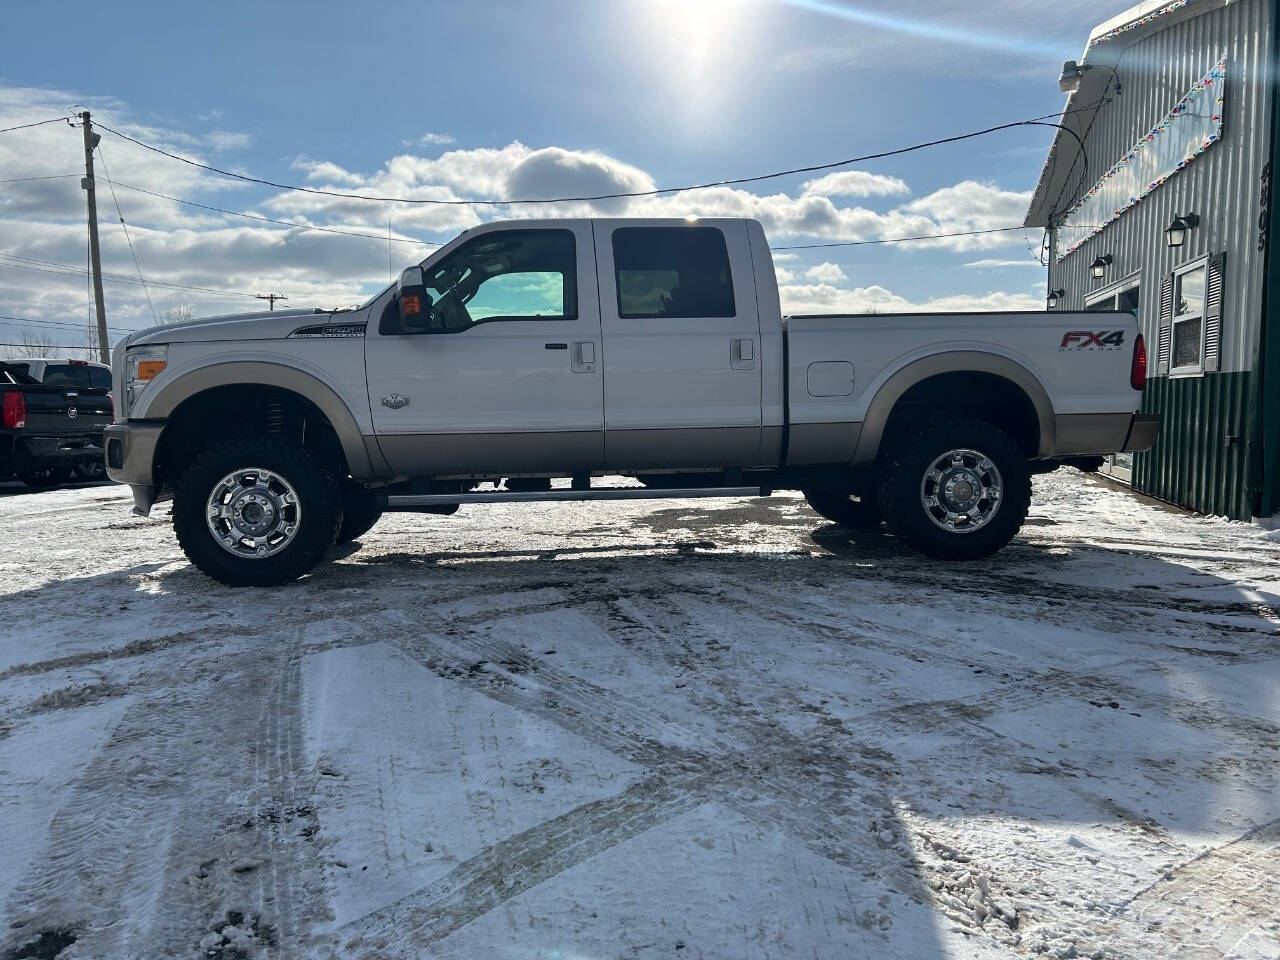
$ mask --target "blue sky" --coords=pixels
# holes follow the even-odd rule
[[[98,4],[18,5],[6,9],[8,48],[0,70],[0,127],[56,115],[76,103],[89,106],[101,122],[184,155],[277,180],[348,190],[457,199],[668,186],[816,163],[1051,112],[1063,104],[1055,82],[1062,60],[1079,56],[1090,27],[1122,10],[1116,2],[854,3],[841,0],[538,0],[511,2],[338,4],[319,0],[305,4],[129,4],[127,13]],[[846,169],[847,176],[810,175],[650,201],[545,211],[563,214],[742,214],[762,218],[776,246],[1019,224],[1047,147],[1050,130],[1031,128]],[[121,187],[117,192],[146,279],[246,294],[276,290],[298,305],[352,303],[387,278],[387,244],[294,230],[190,208]],[[1016,232],[987,238],[799,252],[779,261],[785,307],[792,310],[1039,307],[1045,281],[1030,252],[1039,237]],[[84,279],[48,264],[84,264],[83,196],[74,177],[0,185],[0,314],[46,320],[44,326],[2,326],[0,341],[35,328],[71,344],[86,317]],[[396,237],[443,241],[468,224],[508,213],[488,207],[394,208],[249,187],[171,161],[104,134],[103,151],[113,179],[160,193],[275,218],[383,235],[389,214]],[[0,179],[74,173],[82,163],[78,131],[50,125],[0,136]],[[112,325],[137,328],[175,306],[190,305],[198,316],[254,307],[251,299],[153,286],[149,307],[140,285],[112,281],[106,288]],[[106,271],[137,275],[108,191],[99,189]],[[396,270],[427,250],[398,242],[391,257]]]

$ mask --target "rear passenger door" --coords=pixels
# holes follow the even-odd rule
[[[738,221],[706,221],[680,225],[667,221],[595,221],[594,232],[600,287],[604,382],[605,456],[609,469],[632,470],[683,467],[737,467],[761,464],[761,407],[760,330],[746,225]]]

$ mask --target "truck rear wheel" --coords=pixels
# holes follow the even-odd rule
[[[178,542],[191,562],[210,577],[230,586],[274,586],[292,581],[313,569],[334,542],[343,518],[341,487],[332,472],[310,452],[276,438],[250,437],[217,441],[201,452],[185,471],[174,495],[173,520]]]
[[[868,529],[878,526],[882,520],[878,506],[872,497],[856,498],[851,494],[841,491],[817,490],[804,490],[803,494],[810,507],[822,517],[846,529]]]
[[[947,560],[969,560],[987,557],[1005,546],[1019,530],[1026,517],[1030,501],[1030,474],[1025,454],[1005,432],[985,421],[960,416],[938,415],[926,421],[905,440],[889,448],[880,470],[878,502],[887,524],[906,544],[933,558]]]

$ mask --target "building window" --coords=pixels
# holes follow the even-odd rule
[[[1140,303],[1140,274],[1133,274],[1112,285],[1085,297],[1085,310],[1092,312],[1115,311],[1127,311],[1137,316]]]
[[[1206,261],[1202,259],[1193,264],[1179,269],[1173,276],[1173,311],[1171,331],[1170,376],[1200,375],[1203,371],[1205,298],[1206,286]]]

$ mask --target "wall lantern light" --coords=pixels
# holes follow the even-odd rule
[[[1060,91],[1065,94],[1075,93],[1080,87],[1084,73],[1089,67],[1079,64],[1072,59],[1064,62],[1059,79]]]
[[[1110,254],[1105,254],[1094,260],[1090,267],[1090,272],[1093,279],[1100,279],[1104,278],[1113,259]]]
[[[1172,248],[1182,247],[1185,243],[1187,232],[1199,225],[1199,216],[1193,213],[1181,215],[1177,215],[1165,231],[1166,235],[1167,245]]]
[[[1049,292],[1047,296],[1047,309],[1051,310],[1056,309],[1065,297],[1065,290],[1061,289],[1057,289]]]

